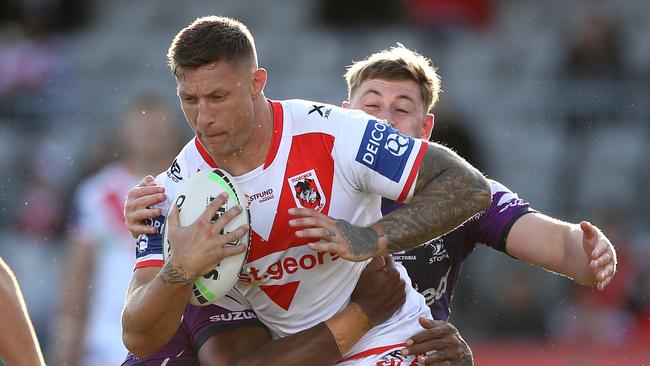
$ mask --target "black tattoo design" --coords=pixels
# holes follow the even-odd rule
[[[161,278],[165,283],[170,284],[174,283],[187,284],[193,283],[193,279],[189,278],[180,264],[173,265],[172,262],[167,262],[163,267],[160,273],[161,274]]]
[[[457,155],[450,150],[437,144],[430,144],[421,164],[415,189],[415,193],[410,203],[401,208],[390,213],[378,222],[388,239],[388,252],[396,252],[412,248],[447,233],[489,206],[491,199],[491,191],[486,179],[479,172]]]
[[[350,253],[356,256],[363,256],[369,254],[374,254],[378,249],[379,236],[377,234],[375,230],[369,227],[361,227],[353,225],[344,220],[338,219],[340,220],[336,220],[336,227],[341,233],[343,237],[350,245]]]

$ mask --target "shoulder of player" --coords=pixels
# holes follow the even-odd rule
[[[171,162],[167,170],[159,174],[156,178],[157,183],[166,187],[175,185],[181,183],[186,180],[199,170],[204,162],[203,158],[196,142],[195,138],[192,138],[183,148]]]
[[[487,179],[490,185],[492,196],[492,202],[490,208],[494,208],[502,206],[514,200],[519,201],[521,200],[517,194],[503,184],[497,181],[492,179]]]
[[[356,123],[361,123],[364,127],[368,121],[375,118],[366,114],[363,111],[347,109],[330,104],[305,100],[294,99],[281,102],[283,109],[285,120],[289,119],[292,123],[294,132],[303,133],[314,131],[335,133],[341,129],[349,129]]]

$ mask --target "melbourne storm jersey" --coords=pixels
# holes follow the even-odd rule
[[[288,208],[298,207],[314,209],[328,215],[361,226],[372,224],[381,218],[381,196],[400,202],[408,200],[412,195],[418,170],[427,147],[424,141],[404,136],[386,124],[362,112],[298,100],[278,102],[272,102],[274,121],[272,142],[264,165],[236,179],[249,200],[252,230],[252,239],[248,259],[236,288],[243,294],[259,318],[270,330],[275,338],[282,337],[311,327],[330,317],[345,307],[366,263],[344,260],[330,253],[315,252],[306,245],[310,240],[294,236],[296,229],[288,226]],[[398,345],[421,329],[417,321],[418,316],[431,316],[422,296],[408,286],[406,303],[388,321],[372,329],[346,356],[369,350]],[[166,187],[167,201],[160,206],[166,212],[182,183],[197,171],[217,166],[195,138],[179,154],[168,171],[157,177],[157,183]],[[139,237],[136,267],[162,264],[162,246],[159,234]],[[164,217],[157,217],[151,224],[160,228],[164,223]],[[398,264],[398,268],[410,285],[405,269]]]
[[[393,254],[395,260],[401,262],[406,267],[415,287],[425,298],[435,319],[442,320],[447,320],[450,312],[449,308],[453,292],[458,280],[463,263],[479,242],[500,251],[505,252],[508,232],[516,220],[523,215],[534,211],[514,193],[499,182],[490,180],[492,199],[491,206],[477,217],[469,221],[454,231],[450,233],[411,250]],[[383,212],[387,213],[399,207],[396,203],[384,200],[383,205]]]

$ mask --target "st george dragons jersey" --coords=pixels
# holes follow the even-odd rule
[[[249,259],[235,288],[243,294],[259,318],[270,330],[275,338],[282,337],[311,327],[327,319],[345,307],[361,273],[367,262],[350,262],[330,253],[315,252],[306,245],[310,240],[294,236],[296,229],[288,226],[288,208],[300,207],[314,209],[332,217],[361,226],[372,224],[381,218],[381,196],[400,202],[407,201],[412,195],[418,170],[427,147],[425,142],[402,135],[387,124],[361,112],[300,100],[272,102],[274,121],[272,141],[264,165],[235,179],[249,199],[252,235]],[[408,285],[407,302],[388,321],[372,329],[346,356],[361,352],[400,344],[421,329],[416,319],[420,316],[431,316],[422,296]],[[157,183],[165,187],[168,200],[160,206],[165,213],[182,185],[196,171],[217,167],[198,140],[194,139],[186,145],[167,171],[157,177]],[[163,264],[161,235],[139,237],[136,267]],[[164,216],[152,220],[152,226],[163,227]],[[398,269],[410,285],[405,269],[398,264]]]
[[[406,267],[415,287],[425,298],[435,319],[442,320],[447,320],[450,313],[450,304],[454,289],[458,281],[463,262],[479,243],[483,244],[505,253],[507,235],[514,222],[523,215],[536,211],[530,208],[528,203],[522,200],[508,188],[496,181],[490,180],[492,199],[491,206],[481,214],[450,233],[411,250],[393,254],[394,259],[400,262]],[[386,214],[401,205],[384,200],[383,210]]]

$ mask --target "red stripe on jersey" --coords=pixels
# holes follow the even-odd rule
[[[250,252],[248,258],[248,263],[273,253],[280,252],[292,247],[298,247],[318,240],[307,238],[297,238],[294,233],[299,229],[288,226],[288,221],[294,217],[288,215],[288,209],[297,207],[294,197],[296,193],[296,187],[290,185],[288,180],[293,177],[314,170],[322,191],[320,193],[325,203],[320,211],[327,215],[329,211],[334,173],[334,161],[331,153],[334,145],[334,137],[323,133],[309,133],[301,135],[294,136],[291,143],[291,148],[287,160],[280,197],[271,232],[267,241],[254,231],[251,240]]]
[[[339,360],[337,363],[341,363],[347,361],[363,358],[368,356],[380,354],[384,352],[392,349],[405,347],[407,346],[404,342],[399,344],[379,347],[367,350],[345,358]]]
[[[421,146],[413,166],[404,187],[397,200],[399,202],[403,202],[405,201],[411,188],[412,184],[414,184],[415,179],[420,168],[421,163],[426,152],[428,147],[428,143],[422,142]]]
[[[199,140],[195,135],[194,141],[195,139],[195,144],[197,149],[204,160],[210,167],[215,168],[217,167],[217,165]]]
[[[283,127],[283,111],[281,103],[274,101],[268,100],[271,106],[273,111],[273,131],[271,144],[268,152],[266,158],[264,168],[265,170],[272,163],[276,155],[280,145],[282,135]]]
[[[152,267],[162,267],[164,264],[164,260],[154,259],[150,260],[147,260],[135,263],[135,269],[139,268]]]

